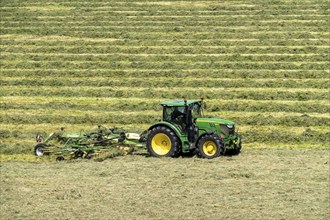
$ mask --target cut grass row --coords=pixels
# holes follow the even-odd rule
[[[122,109],[124,112],[111,105],[106,106],[110,111],[97,111],[76,109],[76,110],[71,107],[68,109],[57,109],[43,108],[42,105],[37,108],[24,109],[24,108],[15,109],[11,108],[0,110],[0,121],[4,124],[25,124],[56,123],[62,123],[79,124],[83,123],[100,124],[112,123],[121,124],[137,124],[152,123],[159,120],[161,117],[161,110],[158,106],[158,112],[146,112],[142,111],[130,112],[129,109]],[[274,114],[267,112],[264,113],[256,112],[257,113],[241,112],[238,115],[235,110],[231,112],[224,109],[224,113],[212,114],[212,116],[226,118],[234,121],[239,125],[262,126],[268,125],[273,126],[330,126],[329,117],[323,114],[314,116],[304,113],[294,115],[283,112],[279,115]]]
[[[23,61],[27,60],[40,62],[43,61],[51,61],[56,60],[56,62],[77,61],[85,61],[99,63],[97,62],[121,61],[125,61],[129,60],[139,62],[143,61],[146,62],[154,62],[152,61],[165,62],[170,61],[174,62],[178,61],[197,62],[247,62],[303,62],[307,63],[312,62],[321,62],[328,61],[329,57],[328,54],[317,53],[309,54],[205,54],[201,53],[197,54],[156,54],[152,54],[146,53],[146,54],[106,53],[93,54],[91,53],[82,54],[64,53],[44,53],[2,52],[0,58],[7,61]]]
[[[39,35],[15,33],[13,34],[1,34],[0,39],[6,40],[10,40],[21,41],[21,43],[29,44],[30,43],[38,43],[35,41],[41,41],[39,42],[48,41],[50,42],[55,40],[62,41],[65,43],[70,43],[70,41],[83,40],[86,42],[113,42],[114,40],[121,41],[126,41],[122,38],[111,38],[107,37],[103,38],[86,38],[82,36],[58,35]],[[236,38],[224,38],[214,39],[210,38],[198,39],[187,36],[185,38],[173,40],[174,39],[157,39],[157,38],[148,40],[151,42],[172,42],[172,43],[189,41],[208,42],[217,42],[236,41],[240,42],[241,41],[259,41],[264,39],[259,38],[247,37],[243,38],[243,36],[236,36]],[[274,36],[269,38],[264,42],[267,43],[268,39],[272,42],[288,40],[290,42],[300,41],[304,41],[308,42],[308,40],[313,41],[318,40],[316,39],[326,40],[326,36],[328,36],[328,33],[312,31],[304,34],[319,34],[317,38],[311,38],[307,39],[301,38],[295,38],[294,34],[301,34],[304,32],[301,30],[297,30],[295,31],[291,31],[292,36],[290,39],[278,38]],[[132,39],[126,44],[137,42],[137,39]],[[23,41],[30,38],[31,42],[25,42]],[[285,33],[283,30],[279,30],[280,34]],[[257,31],[253,31],[252,34],[257,34]],[[170,26],[176,26],[173,24],[169,23]],[[148,36],[145,36],[147,40]]]
[[[0,97],[13,96],[30,96],[34,97],[41,96],[47,96],[51,97],[55,96],[60,97],[93,97],[100,98],[98,97],[129,98],[133,97],[138,98],[151,98],[158,96],[170,99],[176,99],[182,97],[203,97],[207,99],[215,98],[216,97],[228,100],[232,99],[243,100],[247,99],[254,100],[289,100],[293,101],[295,100],[299,101],[314,100],[325,100],[329,99],[329,91],[326,89],[304,89],[290,88],[272,88],[274,89],[266,88],[261,89],[253,88],[226,88],[228,89],[220,88],[215,88],[199,87],[199,91],[191,87],[170,88],[172,89],[164,88],[151,88],[129,87],[101,87],[81,86],[77,87],[65,86],[60,86],[56,87],[50,86],[39,86],[35,87],[29,86],[3,86],[0,93]]]
[[[102,111],[106,112],[110,110],[115,111],[121,110],[128,111],[135,110],[133,111],[159,110],[159,103],[165,99],[159,96],[150,99],[142,98],[114,98],[74,97],[76,98],[68,97],[26,97],[22,96],[16,97],[2,97],[2,109],[51,109],[55,110],[68,109],[78,109],[94,111]],[[235,100],[215,99],[208,101],[208,112],[225,111],[235,111],[258,112],[286,112],[309,113],[329,113],[329,100],[307,101],[292,101],[270,100],[264,100],[260,101],[252,100]]]
[[[271,27],[265,26],[249,26],[251,27],[245,25],[233,27],[229,27],[213,26],[209,27],[197,26],[191,26],[191,27],[175,25],[175,27],[164,26],[163,28],[159,27],[151,27],[140,25],[142,26],[137,25],[132,27],[129,23],[128,27],[124,26],[102,26],[98,27],[92,26],[73,26],[65,25],[67,26],[54,25],[50,26],[48,30],[55,31],[60,31],[61,33],[88,32],[98,32],[102,31],[111,32],[117,32],[124,31],[127,33],[133,33],[133,32],[137,35],[140,33],[156,33],[183,32],[200,33],[207,32],[215,34],[222,31],[237,34],[246,32],[248,30],[252,32],[258,33],[262,34],[262,32],[273,32],[278,30],[278,28]],[[39,26],[28,27],[24,27],[20,26],[14,27],[8,25],[8,27],[3,27],[1,31],[6,34],[14,32],[18,33],[23,32],[37,33],[45,29],[41,23]],[[329,22],[316,23],[301,24],[301,29],[299,29],[299,25],[294,25],[294,28],[286,31],[287,33],[291,31],[300,31],[304,26],[306,31],[312,32],[316,31],[320,32],[324,32],[329,31],[325,24]],[[273,24],[275,25],[286,26],[283,24]],[[292,27],[291,23],[285,25]],[[49,25],[45,24],[43,25],[47,27]]]
[[[7,31],[18,30],[22,28],[27,29],[39,31],[44,26],[48,26],[54,29],[62,29],[66,31],[97,31],[102,30],[109,31],[142,32],[157,32],[161,31],[166,32],[175,30],[179,31],[180,30],[194,32],[210,32],[219,30],[224,29],[233,30],[239,30],[243,31],[247,29],[247,28],[252,31],[274,31],[279,30],[278,26],[281,26],[283,28],[287,28],[287,31],[295,31],[299,29],[304,27],[309,31],[317,31],[321,32],[329,30],[326,24],[329,22],[325,20],[321,20],[317,21],[274,21],[272,22],[270,21],[266,23],[261,21],[257,25],[255,21],[247,22],[223,22],[215,26],[209,26],[201,24],[190,25],[182,24],[174,24],[175,27],[168,25],[164,25],[150,26],[141,24],[135,25],[130,24],[132,23],[121,24],[96,26],[92,24],[86,24],[82,26],[77,25],[73,24],[49,23],[51,24],[43,23],[38,23],[32,24],[28,23],[27,25],[6,23],[2,23],[2,31],[6,32]]]
[[[290,39],[274,38],[270,38],[266,40],[255,38],[244,38],[237,36],[236,38],[224,39],[194,39],[190,38],[180,39],[148,39],[144,41],[142,40],[127,40],[119,38],[86,38],[80,37],[58,36],[54,35],[44,36],[21,34],[0,35],[0,44],[3,46],[2,51],[10,51],[14,52],[18,44],[20,47],[27,46],[34,47],[38,46],[49,47],[59,46],[59,41],[63,47],[77,46],[76,47],[94,46],[98,47],[103,46],[107,47],[111,45],[112,47],[123,46],[127,47],[131,46],[135,47],[140,46],[142,50],[147,46],[163,48],[174,47],[172,48],[181,47],[188,47],[186,46],[194,47],[198,46],[202,48],[205,47],[216,47],[216,46],[224,48],[229,47],[234,47],[245,46],[258,48],[264,46],[271,46],[273,49],[266,54],[272,53],[277,54],[272,51],[276,51],[277,47],[289,46],[291,48],[295,46],[299,49],[302,47],[308,47],[304,49],[309,49],[309,46],[324,46],[328,44],[329,40],[330,39],[321,37],[305,39],[296,39],[291,37]],[[240,54],[249,54],[243,49]],[[13,48],[5,47],[10,44]],[[303,54],[307,54],[308,50],[306,50]],[[290,53],[293,54],[299,54],[299,52]],[[289,54],[288,52],[286,53],[277,53],[280,54]],[[44,53],[48,53],[48,51],[44,51]],[[57,53],[63,53],[62,51]]]
[[[328,8],[326,3],[312,4],[314,5],[306,4],[302,5],[298,4],[293,7],[289,5],[285,4],[281,7],[278,5],[268,5],[267,9],[263,4],[247,6],[247,7],[234,4],[226,6],[223,5],[219,7],[215,6],[207,5],[204,7],[188,7],[193,5],[188,3],[186,7],[179,7],[172,2],[169,6],[152,6],[144,5],[140,6],[134,5],[130,5],[129,2],[120,5],[98,5],[92,4],[82,5],[80,2],[78,8],[71,4],[62,5],[57,7],[53,5],[46,5],[45,2],[40,6],[36,6],[30,5],[26,7],[22,5],[12,5],[6,4],[6,6],[2,8],[3,12],[7,15],[11,15],[16,12],[19,11],[21,15],[54,15],[52,16],[60,15],[64,15],[68,16],[73,15],[77,16],[94,15],[100,15],[104,14],[108,15],[147,16],[174,16],[181,17],[194,15],[203,17],[204,16],[219,16],[224,15],[229,16],[253,16],[260,17],[268,15],[271,16],[276,14],[270,12],[275,11],[282,15],[301,15],[301,12],[309,12],[313,15],[314,14],[318,15],[325,14]]]
[[[188,7],[188,9],[192,9],[196,7],[205,7],[218,5],[219,6],[234,6],[239,5],[250,6],[255,4],[268,5],[277,5],[281,6],[286,5],[291,5],[295,6],[300,5],[311,5],[315,6],[315,2],[317,2],[317,5],[322,3],[326,4],[328,2],[325,0],[318,0],[316,1],[306,0],[299,2],[292,0],[273,1],[269,0],[254,0],[248,3],[246,1],[238,0],[234,0],[223,2],[212,0],[205,0],[201,1],[191,0],[177,0],[165,1],[167,2],[157,0],[153,1],[144,0],[138,1],[131,1],[127,0],[121,1],[118,0],[109,2],[105,1],[80,1],[58,0],[46,0],[41,3],[29,0],[22,5],[24,6],[28,5],[32,6],[40,5],[54,7],[59,6],[57,7],[72,5],[82,7],[91,5],[95,7],[98,5],[101,7],[106,6],[111,6],[116,5],[123,8],[129,5],[133,5],[135,7],[140,7],[152,5],[165,6],[167,7],[174,6]],[[16,1],[4,0],[8,5],[19,5],[20,1]]]
[[[233,2],[226,5],[219,5],[221,6],[212,5],[211,1],[209,5],[205,4],[204,7],[192,7],[191,2],[182,7],[176,4],[172,0],[172,3],[168,5],[164,5],[160,6],[144,4],[143,5],[129,4],[133,2],[121,2],[121,5],[110,4],[100,5],[91,3],[84,5],[80,2],[78,7],[75,7],[74,4],[65,4],[62,2],[57,8],[53,5],[46,5],[44,1],[41,6],[34,6],[30,4],[26,8],[22,5],[13,5],[7,4],[2,10],[9,15],[17,11],[24,15],[46,14],[47,15],[82,15],[82,13],[89,15],[98,15],[102,14],[111,15],[116,15],[147,16],[182,16],[197,15],[201,16],[206,15],[226,15],[230,16],[235,15],[252,15],[256,16],[265,15],[275,15],[270,12],[274,11],[283,12],[284,15],[291,15],[302,14],[298,12],[306,11],[313,12],[316,14],[324,14],[327,10],[327,3],[318,2],[317,4],[285,4],[281,5],[277,4],[276,5],[268,4],[265,11],[265,4],[242,5],[233,3]]]
[[[320,6],[324,10],[315,10],[311,9],[303,10],[280,10],[282,9],[274,10],[270,9],[258,10],[225,10],[211,11],[199,10],[191,11],[175,9],[171,10],[153,7],[150,12],[141,10],[129,8],[126,10],[119,10],[115,7],[109,8],[105,11],[100,10],[99,14],[97,10],[79,12],[79,7],[72,11],[68,10],[49,11],[31,11],[16,7],[2,7],[1,10],[4,19],[1,22],[30,21],[48,22],[57,21],[69,22],[74,21],[79,22],[78,17],[88,22],[103,22],[95,18],[102,18],[109,19],[109,25],[112,22],[121,22],[125,21],[134,22],[173,22],[180,23],[192,21],[195,22],[201,22],[209,20],[207,19],[217,20],[218,23],[225,22],[237,22],[237,20],[242,20],[242,22],[255,20],[267,23],[275,20],[282,21],[288,21],[290,22],[327,20],[327,6]],[[119,20],[125,16],[126,20]],[[207,23],[207,25],[211,25],[214,23]],[[181,18],[176,20],[172,18]],[[138,21],[136,18],[139,16]]]
[[[29,78],[1,77],[1,85],[4,86],[69,86],[75,86],[112,87],[131,87],[154,88],[158,88],[189,87],[201,86],[211,88],[265,88],[303,88],[310,89],[308,88],[327,89],[329,85],[329,79],[233,79],[219,78],[215,79],[209,78],[200,79],[188,78],[184,78],[178,79],[171,74],[170,76],[162,78],[163,77],[146,79],[135,77],[131,77],[123,79],[122,77],[118,78],[94,77],[87,80],[83,78],[69,77],[60,79],[52,77],[42,78]]]
[[[258,14],[249,14],[241,11],[236,14],[226,15],[226,12],[197,12],[177,11],[177,10],[160,13],[159,11],[155,12],[140,12],[136,11],[118,12],[114,11],[104,12],[95,11],[95,13],[66,11],[62,13],[57,11],[48,13],[29,12],[21,10],[18,15],[17,12],[11,13],[4,12],[2,22],[3,24],[20,21],[23,28],[25,24],[33,27],[33,23],[29,23],[29,21],[42,24],[49,23],[56,25],[56,23],[51,23],[60,21],[64,24],[70,24],[70,22],[74,22],[78,23],[85,19],[85,26],[96,24],[98,26],[105,23],[101,23],[108,20],[110,21],[106,26],[113,24],[122,24],[124,23],[130,26],[135,23],[137,24],[141,24],[153,22],[163,23],[172,22],[177,26],[182,26],[184,28],[192,28],[191,24],[196,24],[196,28],[203,28],[203,25],[212,27],[215,23],[218,27],[226,27],[228,28],[237,26],[239,27],[245,24],[251,28],[260,28],[264,30],[282,30],[281,27],[287,28],[290,30],[297,30],[297,27],[287,26],[290,24],[296,24],[300,29],[303,24],[307,24],[306,28],[313,30],[318,28],[321,29],[326,29],[326,24],[324,24],[328,19],[326,10],[317,14],[312,11],[305,11],[305,13],[309,13],[314,19],[308,19],[308,17],[303,17],[299,12],[286,14],[283,12],[276,15],[267,14],[267,12]],[[315,24],[315,27],[314,27],[310,24]],[[78,26],[72,25],[73,28]],[[181,12],[181,16],[177,14]],[[215,22],[207,22],[211,20]]]
[[[214,11],[217,9],[228,7],[233,7],[233,9],[242,7],[246,7],[247,10],[252,10],[256,7],[263,7],[265,6],[281,8],[285,9],[284,5],[290,7],[295,7],[300,10],[303,10],[306,5],[308,10],[312,10],[313,8],[323,4],[327,5],[328,2],[325,0],[309,1],[303,1],[299,2],[293,1],[287,1],[253,0],[248,3],[245,1],[238,1],[234,0],[223,2],[205,0],[207,1],[198,1],[192,0],[182,1],[174,0],[165,2],[161,1],[128,1],[130,0],[122,1],[106,1],[108,2],[100,1],[58,1],[48,0],[41,2],[27,1],[22,4],[16,4],[20,1],[11,1],[5,0],[2,2],[6,3],[7,8],[16,7],[20,8],[33,9],[45,9],[64,10],[71,6],[77,7],[81,9],[89,9],[92,7],[98,10],[113,8],[117,8],[124,11],[128,10],[125,8],[138,9],[160,8],[176,9],[185,9],[188,11],[202,10],[201,9]],[[217,6],[220,8],[213,8]]]
[[[229,69],[233,70],[240,69],[263,69],[274,70],[278,69],[285,70],[283,69],[292,70],[300,70],[304,69],[309,70],[324,70],[328,69],[328,62],[289,62],[281,61],[283,62],[216,62],[208,61],[210,62],[178,61],[166,61],[162,62],[146,61],[113,61],[105,62],[79,61],[39,61],[23,60],[11,61],[1,60],[0,65],[3,68],[7,68],[11,69],[16,68],[20,69],[25,68],[30,69],[37,68],[54,69],[58,68],[77,69],[92,69],[96,68],[111,69],[131,68],[136,69]]]
[[[97,15],[79,14],[68,13],[68,15],[62,14],[39,14],[35,13],[27,14],[21,13],[19,17],[14,17],[12,13],[7,16],[3,15],[2,24],[7,28],[24,27],[24,24],[32,28],[37,28],[38,22],[41,26],[49,24],[54,27],[58,26],[60,20],[65,27],[70,26],[78,28],[83,27],[90,28],[93,26],[99,27],[103,24],[105,28],[113,27],[118,28],[127,24],[129,29],[134,29],[134,24],[141,26],[146,23],[145,29],[152,28],[150,24],[153,21],[159,25],[159,26],[153,28],[154,29],[170,28],[172,22],[176,27],[181,28],[194,30],[199,29],[204,29],[205,27],[216,28],[235,28],[242,29],[244,25],[252,29],[259,28],[266,31],[269,30],[284,30],[279,27],[284,27],[291,31],[298,30],[301,26],[305,24],[308,30],[319,30],[326,29],[326,24],[324,23],[330,19],[326,15],[320,16],[316,16],[312,19],[303,18],[299,15],[295,16],[283,17],[281,15],[275,16],[262,16],[236,15],[238,16],[213,15],[209,13],[199,16],[192,13],[192,14],[178,16],[172,15],[163,16],[159,15],[157,16],[143,15],[138,16],[131,13],[121,14],[115,12],[101,13],[97,12]],[[296,23],[297,27],[288,26]],[[107,19],[111,22],[104,23]],[[82,19],[86,20],[86,22],[82,23]],[[135,19],[139,17],[139,21]],[[21,24],[17,22],[21,20]],[[192,25],[196,23],[196,27]],[[13,26],[8,25],[13,23]]]
[[[122,45],[115,45],[119,42],[115,41],[111,42],[98,42],[94,44],[87,42],[76,40],[68,43],[49,45],[38,45],[38,43],[31,43],[19,44],[15,40],[7,41],[10,45],[2,45],[1,52],[26,53],[35,53],[39,52],[44,53],[62,53],[75,54],[74,49],[80,49],[79,54],[106,54],[117,53],[122,54],[133,53],[160,54],[158,55],[167,54],[224,54],[220,51],[224,51],[228,54],[236,54],[239,50],[243,55],[250,54],[325,54],[330,47],[329,45],[325,45],[305,46],[303,40],[300,45],[294,46],[278,44],[280,45],[263,45],[261,40],[258,45],[239,45],[235,44],[231,46],[212,44],[215,41],[206,41],[209,45],[200,45],[196,47],[192,45],[171,45],[171,41],[177,43],[171,39],[163,41],[165,45],[147,45],[149,44],[138,45],[142,43],[136,40],[130,42],[136,45],[126,45],[125,39]],[[32,35],[26,35],[27,38]],[[279,41],[284,43],[285,40]],[[244,43],[249,42],[243,40]]]
[[[20,12],[18,16],[14,13],[3,16],[2,23],[10,23],[21,22],[22,25],[25,24],[29,25],[40,22],[42,24],[50,22],[50,24],[58,22],[63,22],[63,24],[69,24],[72,22],[79,23],[83,20],[85,21],[85,25],[94,24],[98,26],[104,24],[103,22],[110,20],[106,25],[115,24],[121,24],[125,23],[130,24],[150,24],[150,22],[154,22],[157,24],[162,24],[173,23],[179,26],[185,24],[190,25],[194,23],[198,25],[205,24],[211,26],[214,24],[230,25],[237,26],[246,22],[252,27],[258,27],[262,28],[268,25],[268,28],[273,28],[268,24],[277,22],[281,25],[289,23],[294,23],[300,25],[303,23],[326,21],[329,19],[327,11],[318,13],[312,10],[301,10],[296,13],[292,12],[286,13],[284,10],[281,14],[280,10],[277,15],[267,14],[262,12],[258,15],[252,13],[257,13],[257,10],[248,14],[243,11],[228,15],[225,11],[215,14],[209,13],[202,15],[192,13],[184,15],[169,15],[165,16],[159,15],[135,15],[129,12],[127,13],[113,13],[113,12],[94,14],[89,14],[84,13],[76,14],[71,13],[69,14],[41,13],[39,14],[34,12],[30,14],[28,13]],[[310,14],[308,15],[310,16],[302,15],[298,12]],[[215,22],[207,22],[210,20]]]
[[[130,31],[132,32],[120,31],[115,32],[108,30],[100,30],[96,31],[94,30],[84,31],[66,30],[46,26],[39,29],[20,28],[18,29],[11,29],[2,30],[2,34],[16,34],[37,35],[41,36],[60,35],[75,37],[105,38],[119,38],[128,40],[155,39],[171,39],[171,40],[187,38],[188,39],[228,39],[241,37],[246,39],[249,38],[253,39],[258,38],[264,40],[271,38],[288,39],[286,38],[301,39],[329,38],[329,33],[327,30],[319,31],[309,31],[297,29],[298,30],[285,31],[277,30],[269,31],[261,30],[263,31],[253,30],[249,31],[249,28],[241,28],[241,30],[233,28],[218,28],[217,30],[206,32],[192,32],[173,28],[171,31],[160,31],[140,32]]]
[[[324,103],[308,103],[308,101],[282,103],[277,101],[261,101],[245,100],[237,101],[223,100],[208,106],[208,111],[237,111],[258,112],[262,113],[267,112],[293,112],[305,114],[318,113],[329,113],[329,105]],[[82,104],[74,100],[78,98],[69,98],[72,100],[67,102],[59,101],[49,101],[46,103],[38,103],[24,104],[24,102],[19,103],[7,102],[2,103],[2,110],[17,109],[27,110],[32,109],[51,109],[55,111],[57,110],[74,109],[81,109],[93,111],[103,111],[107,112],[108,110],[117,111],[122,110],[129,111],[132,109],[138,111],[159,110],[158,107],[159,102],[156,101],[152,103],[150,102],[147,103],[143,101],[130,103],[114,102],[103,103],[98,100],[99,98],[95,98],[91,104]],[[37,100],[38,96],[34,99]]]
[[[178,79],[183,78],[191,78],[192,76],[196,79],[208,77],[212,78],[243,79],[269,79],[267,78],[276,79],[318,79],[327,78],[329,75],[329,70],[308,70],[300,69],[302,70],[279,69],[275,70],[261,69],[236,69],[234,70],[221,68],[219,69],[195,69],[191,68],[187,69],[173,69],[169,68],[165,69],[130,69],[126,68],[114,69],[102,69],[98,68],[88,69],[78,69],[56,68],[52,69],[44,68],[35,68],[31,69],[23,68],[13,68],[11,69],[2,69],[2,79],[10,77],[20,77],[24,78],[31,77],[36,77],[40,78],[49,77],[57,77],[55,78],[64,77],[78,77],[84,79],[88,79],[91,77],[107,77],[116,78],[120,76],[125,79],[133,76],[137,78],[146,78],[151,79],[161,77],[176,76]]]
[[[210,24],[209,19],[205,20],[201,19],[197,20],[194,19],[190,20],[186,19],[174,21],[164,21],[130,20],[126,20],[114,19],[109,21],[99,20],[92,20],[84,21],[70,20],[70,19],[62,21],[50,20],[46,21],[42,20],[23,20],[20,22],[16,20],[7,20],[4,11],[3,12],[3,16],[4,20],[1,20],[0,23],[4,26],[13,27],[18,26],[22,26],[22,22],[26,22],[26,25],[33,27],[37,26],[37,24],[44,25],[44,24],[56,26],[60,24],[71,25],[78,27],[89,26],[121,26],[126,24],[130,27],[139,26],[152,26],[152,24],[156,24],[160,27],[164,27],[174,25],[182,26],[187,27],[193,27],[194,23],[196,27],[200,26],[205,27],[228,26],[242,26],[242,24],[247,25],[255,26],[256,25],[255,21],[258,21],[258,24],[288,23],[303,23],[318,22],[322,23],[328,21],[329,17],[326,15],[289,15],[291,16],[283,15],[271,15],[259,17],[258,15],[253,16],[235,15],[228,16],[222,15],[221,16],[217,15],[214,17],[217,18],[222,17],[222,19],[213,19]]]

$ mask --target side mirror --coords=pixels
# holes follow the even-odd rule
[[[206,103],[205,101],[204,103],[204,97],[199,98],[201,99],[201,105],[202,109],[206,109],[207,108]]]

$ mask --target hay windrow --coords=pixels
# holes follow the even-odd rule
[[[26,1],[21,4],[15,1],[4,0],[1,9],[1,48],[0,137],[0,152],[5,153],[30,153],[35,132],[49,133],[61,126],[83,129],[88,129],[98,124],[112,125],[117,124],[129,129],[146,128],[161,117],[159,103],[164,100],[187,98],[194,99],[203,96],[208,102],[207,112],[210,116],[226,118],[236,122],[247,146],[273,145],[305,147],[328,146],[329,120],[329,62],[328,55],[329,49],[328,4],[325,0],[295,2],[291,1],[268,1],[254,0],[248,3],[241,1],[150,1],[58,1],[48,0],[41,2]]]

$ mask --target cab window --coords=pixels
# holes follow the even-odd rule
[[[193,119],[198,118],[202,117],[201,116],[200,111],[200,105],[196,103],[192,106],[192,109],[191,110]]]

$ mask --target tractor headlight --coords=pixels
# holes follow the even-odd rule
[[[227,128],[232,129],[234,126],[232,124],[228,124],[227,127]]]
[[[234,132],[235,128],[234,124],[227,124],[226,127],[227,125],[228,132],[229,134],[234,135]]]
[[[230,135],[234,135],[234,131],[235,127],[234,124],[220,124],[221,133],[222,133],[226,136]]]

